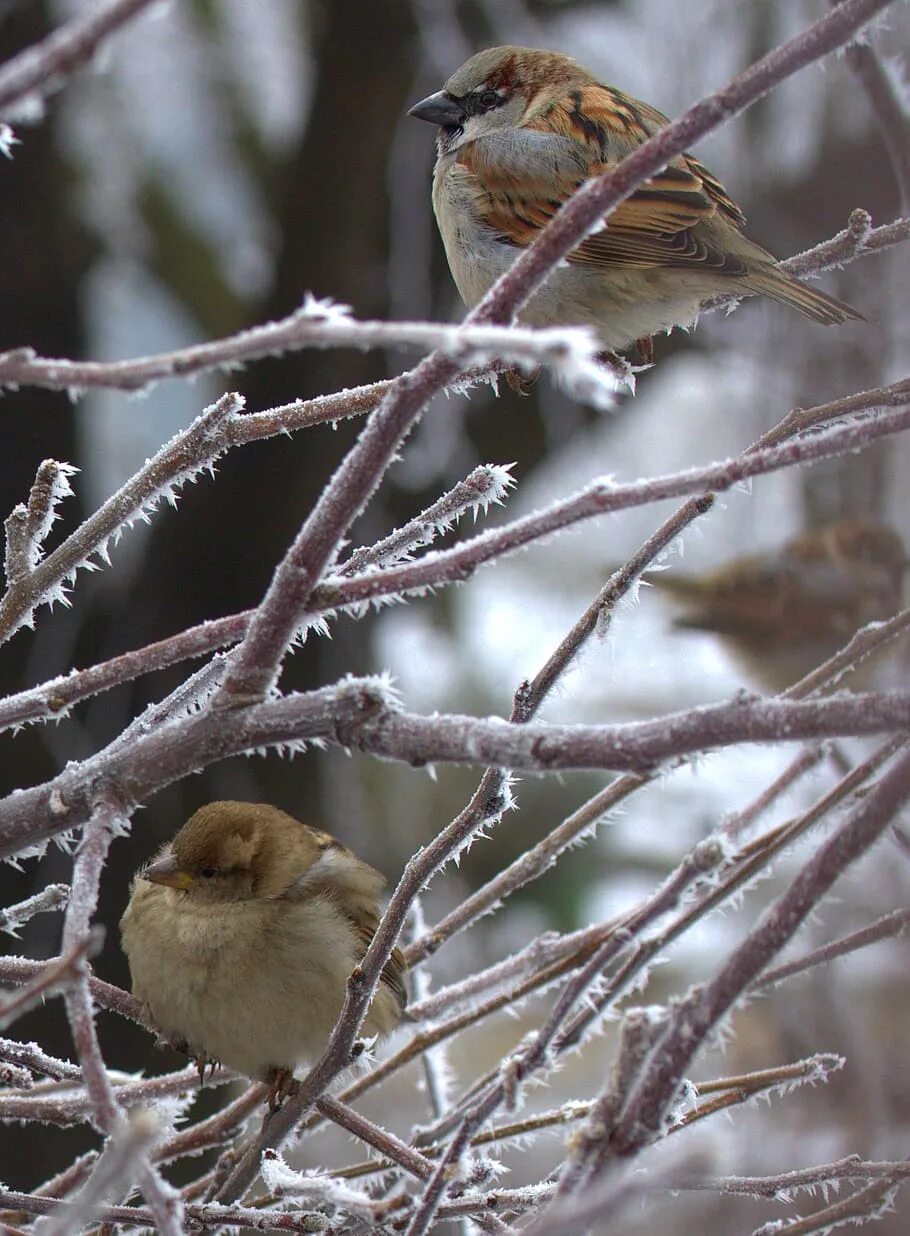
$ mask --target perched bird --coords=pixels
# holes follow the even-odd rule
[[[670,121],[656,109],[600,82],[567,55],[505,45],[476,54],[448,79],[443,89],[413,106],[408,114],[439,126],[432,203],[453,277],[465,304],[471,308],[584,182],[607,171]],[[579,324],[592,326],[608,351],[624,350],[638,341],[645,352],[653,334],[693,322],[703,304],[720,295],[763,295],[789,305],[818,323],[833,324],[862,317],[854,309],[788,275],[773,256],[743,234],[744,214],[715,177],[695,158],[685,153],[643,185],[610,214],[605,227],[588,235],[550,275],[519,316],[530,325]]]
[[[741,557],[702,577],[664,572],[648,577],[657,587],[670,593],[687,611],[674,625],[686,629],[716,632],[751,676],[775,693],[791,685],[844,646],[857,629],[868,623],[892,617],[901,607],[903,575],[909,563],[901,539],[894,531],[868,519],[850,518],[830,523],[793,539],[776,553]],[[864,685],[863,678],[872,678],[881,664],[879,657],[872,657],[851,674],[851,685]]]
[[[361,959],[378,925],[377,900],[384,878],[340,842],[268,804],[217,801],[198,809],[152,862],[138,873],[120,927],[135,994],[147,1007],[150,1019],[167,1040],[184,1047],[201,1069],[214,1061],[269,1084],[272,1107],[294,1090],[293,1071],[299,1064],[319,1058],[341,1008],[348,976]],[[383,1034],[393,1029],[405,1009],[404,958],[396,948],[385,967],[363,1026],[366,1034]]]

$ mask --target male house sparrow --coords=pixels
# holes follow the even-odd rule
[[[716,632],[747,671],[759,682],[775,692],[790,686],[844,646],[856,630],[867,623],[891,618],[901,607],[902,579],[908,560],[900,537],[892,530],[868,519],[850,518],[830,523],[791,540],[776,553],[738,557],[715,571],[699,576],[660,573],[648,579],[680,602],[688,612],[674,623],[680,628]],[[852,686],[873,682],[881,660],[874,656],[851,673]]]
[[[293,1071],[300,1062],[315,1060],[324,1048],[343,1002],[347,977],[362,958],[378,924],[377,896],[384,882],[382,876],[337,840],[268,805],[220,800],[200,808],[134,881],[130,902],[120,922],[123,947],[129,961],[133,992],[147,1006],[150,1018],[166,1039],[184,1044],[201,1068],[214,1061],[269,1084],[272,1107],[294,1088]],[[363,1026],[366,1034],[386,1033],[396,1025],[405,1008],[404,959],[396,948],[385,968]]]
[[[432,203],[453,277],[466,306],[473,307],[584,181],[604,173],[670,121],[656,109],[601,83],[568,56],[547,51],[505,45],[476,54],[448,79],[443,89],[413,106],[408,114],[439,126]],[[587,236],[552,274],[519,315],[529,325],[579,324],[592,326],[608,351],[622,350],[640,340],[645,352],[651,335],[693,322],[703,303],[721,294],[764,295],[794,307],[817,323],[832,324],[862,317],[854,309],[786,274],[774,257],[742,233],[745,217],[717,179],[692,155],[683,155],[641,186],[610,215],[604,228]]]

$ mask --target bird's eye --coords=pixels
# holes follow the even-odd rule
[[[214,878],[218,873],[217,869],[213,867],[206,867],[199,872],[202,877],[207,879]]]
[[[483,110],[490,110],[500,104],[500,97],[497,91],[492,89],[488,89],[481,92],[477,98],[478,105]]]

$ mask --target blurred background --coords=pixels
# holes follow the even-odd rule
[[[404,113],[477,49],[509,41],[573,53],[597,75],[673,115],[826,10],[824,0],[598,0],[196,0],[154,7],[48,101],[44,115],[21,115],[0,201],[0,349],[28,344],[44,355],[114,360],[207,340],[294,310],[307,291],[350,305],[358,317],[454,320],[461,315],[428,202],[434,133]],[[868,321],[826,331],[777,305],[746,303],[735,315],[706,314],[695,331],[656,340],[656,364],[610,415],[578,407],[544,377],[525,395],[485,388],[434,405],[353,534],[358,544],[380,537],[482,462],[514,463],[513,518],[609,472],[622,481],[704,463],[741,450],[795,405],[808,406],[905,376],[908,357],[910,259],[900,247],[825,276],[821,286],[858,307]],[[313,500],[360,429],[356,420],[239,450],[118,545],[112,569],[79,579],[70,609],[42,615],[36,632],[21,631],[0,658],[0,687],[9,692],[256,603]],[[282,685],[301,688],[372,669],[391,669],[411,708],[506,714],[518,682],[533,674],[605,580],[673,508],[631,510],[487,569],[461,589],[332,627],[332,640],[312,636],[288,663]],[[905,1061],[907,947],[895,942],[782,989],[739,1019],[728,1055],[704,1062],[704,1076],[781,1063],[821,1049],[843,1052],[851,1063],[826,1089],[743,1114],[722,1131],[730,1170],[759,1174],[845,1155],[905,1156],[910,1090]],[[803,72],[697,149],[747,213],[750,235],[784,257],[834,235],[859,205],[880,225],[900,214],[899,192],[866,99],[840,57]],[[0,515],[22,500],[43,457],[74,461],[82,470],[59,533],[87,514],[223,389],[240,389],[252,411],[396,374],[414,358],[377,352],[311,351],[257,363],[245,372],[162,383],[144,396],[7,391],[0,471]],[[115,928],[133,871],[201,803],[213,798],[264,798],[339,835],[394,881],[407,857],[458,812],[476,783],[476,771],[440,768],[437,777],[332,751],[293,759],[230,760],[160,794],[136,817],[132,838],[113,850],[100,915],[112,927],[97,972],[127,984]],[[747,804],[785,764],[788,752],[761,748],[712,757],[641,792],[587,844],[433,963],[438,982],[497,959],[545,928],[573,929],[633,905],[724,813]],[[675,602],[659,588],[642,588],[546,704],[544,719],[623,721],[766,687],[713,633],[675,629]],[[844,518],[880,521],[908,540],[908,442],[892,440],[861,455],[761,479],[751,492],[730,493],[666,562],[673,573],[703,573]],[[38,782],[97,750],[184,675],[181,668],[92,700],[61,725],[1,736],[0,791]],[[579,805],[605,778],[576,775],[518,784],[518,810],[429,891],[425,912],[434,920]],[[838,890],[843,904],[802,933],[805,947],[907,902],[910,859],[889,839]],[[739,1231],[780,1209],[698,1196],[661,1220],[660,1231]],[[31,44],[84,4],[0,0],[0,58]],[[29,1152],[15,1186],[30,1187],[68,1160],[82,1133],[0,1131]],[[742,910],[709,924],[670,959],[692,978],[757,912],[748,900]],[[102,1017],[108,1061],[128,1069],[173,1066],[138,1030]],[[68,875],[70,859],[53,846],[40,862],[2,877],[9,900]],[[469,1038],[464,1050],[499,1060],[526,1027],[509,1019]],[[910,45],[910,11],[894,5],[875,43],[897,63]],[[611,1053],[601,1040],[572,1071],[566,1093],[591,1094]],[[66,1055],[68,1034],[51,1006],[19,1028]],[[44,957],[56,950],[59,922],[46,915],[31,923],[21,951]],[[836,776],[827,765],[779,807],[782,819],[817,796]],[[539,1176],[558,1143],[510,1160],[512,1184]],[[772,1144],[755,1131],[766,1120],[786,1122]],[[627,1231],[655,1231],[653,1213]]]

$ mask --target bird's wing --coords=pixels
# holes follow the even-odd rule
[[[598,83],[572,89],[534,116],[523,131],[539,135],[539,140],[553,139],[554,154],[571,147],[573,158],[564,157],[502,160],[488,153],[482,140],[466,144],[458,151],[457,162],[475,183],[474,201],[481,218],[502,240],[520,247],[528,246],[584,181],[608,172],[627,154],[670,122],[660,112]],[[717,218],[740,229],[745,217],[717,180],[697,159],[684,154],[641,186],[611,213],[605,227],[584,239],[569,256],[569,262],[596,267],[673,267],[709,266],[716,272],[738,275],[745,272],[744,262],[711,243],[711,231],[696,231],[699,224]]]
[[[343,843],[327,834],[319,833],[318,837],[323,844],[324,854],[319,862],[309,865],[282,893],[282,898],[290,900],[304,899],[320,895],[326,897],[349,922],[365,954],[379,925],[379,916],[375,908],[375,901],[384,883],[382,875],[354,856]],[[403,1013],[407,1004],[407,994],[403,976],[407,967],[402,952],[396,946],[383,968],[380,979],[391,990]]]
[[[404,980],[404,974],[407,968],[404,957],[400,949],[396,947],[393,950],[380,975],[380,981],[390,989],[402,1012],[407,1008],[407,992]],[[364,952],[369,947],[379,923],[378,915],[367,912],[359,907],[357,914],[350,916],[350,921],[362,943]]]

